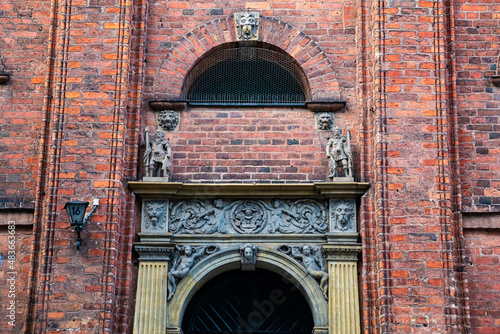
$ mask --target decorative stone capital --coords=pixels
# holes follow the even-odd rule
[[[323,251],[326,257],[327,261],[357,261],[358,255],[361,251],[363,247],[359,244],[343,245],[336,245],[324,244],[323,247]]]
[[[135,249],[139,254],[139,261],[169,261],[173,250],[173,246],[148,245],[140,244],[135,245]]]

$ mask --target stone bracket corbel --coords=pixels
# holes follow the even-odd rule
[[[330,100],[332,101],[324,100],[312,100],[306,102],[306,107],[312,111],[315,112],[335,112],[344,109],[346,102],[345,100]]]
[[[149,107],[154,111],[172,110],[177,111],[185,111],[187,108],[187,100],[177,99],[173,99],[171,100],[152,100],[148,101]]]

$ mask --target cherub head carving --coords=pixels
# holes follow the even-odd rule
[[[318,129],[323,130],[331,130],[333,125],[333,118],[332,114],[325,112],[318,114],[317,123]]]
[[[344,231],[350,229],[352,224],[351,223],[354,213],[353,203],[349,203],[345,201],[337,201],[332,207],[332,217],[335,222],[336,227],[340,230]]]
[[[256,257],[257,245],[246,244],[245,245],[240,247],[241,259],[242,264],[251,263],[255,264],[256,262]]]
[[[179,122],[179,117],[178,112],[171,110],[162,110],[158,115],[158,123],[161,128],[167,131],[169,131],[174,130],[177,126]]]
[[[238,37],[238,40],[243,41],[257,40],[258,36],[259,13],[255,12],[243,12],[241,13],[235,13],[235,21],[236,29]]]

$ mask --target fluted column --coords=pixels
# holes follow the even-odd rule
[[[135,247],[140,255],[139,261],[140,261],[139,267],[135,309],[134,328],[133,334],[164,334],[167,326],[167,284],[168,262],[172,249],[171,247],[146,245],[136,245]]]
[[[361,245],[356,244],[348,245],[336,245],[328,244],[323,246],[327,258],[327,262],[329,277],[329,314],[330,334],[360,334],[361,330],[360,323],[358,286],[357,273],[357,256],[361,249]]]

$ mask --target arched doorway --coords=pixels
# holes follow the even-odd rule
[[[277,274],[266,270],[258,270],[254,272],[243,272],[239,270],[235,270],[216,276],[198,291],[187,307],[182,325],[182,329],[185,334],[217,334],[237,332],[242,333],[308,334],[312,332],[314,325],[312,314],[305,299],[294,285]]]

